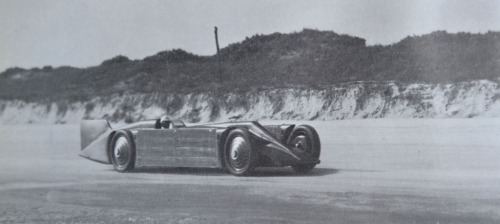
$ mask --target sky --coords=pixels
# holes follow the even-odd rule
[[[99,65],[102,61],[121,54],[132,59],[141,59],[161,51],[180,48],[199,55],[213,55],[216,51],[213,29],[218,25],[221,48],[257,34],[286,33],[297,32],[305,28],[333,31],[340,34],[347,34],[367,39],[367,45],[395,43],[407,36],[426,34],[438,30],[445,30],[452,33],[459,32],[483,33],[489,31],[500,31],[500,0],[327,0],[244,0],[186,0],[180,1],[158,0],[1,0],[0,4],[0,72],[13,66],[27,68],[49,65],[54,67],[63,66],[85,67]]]

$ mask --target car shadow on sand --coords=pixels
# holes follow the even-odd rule
[[[224,176],[231,175],[227,171],[217,168],[183,168],[161,167],[140,167],[142,168],[137,168],[129,173],[138,173],[161,174],[187,175],[206,176]],[[323,176],[335,174],[339,172],[339,169],[329,168],[316,168],[304,174],[295,174],[290,167],[277,167],[267,168],[260,167],[255,169],[251,176],[258,177],[269,177],[292,176],[299,176],[303,177],[312,176]]]
[[[315,168],[312,170],[306,173],[302,174],[298,174],[294,173],[292,169],[289,167],[280,167],[276,168],[258,168],[253,172],[253,176],[271,177],[286,176],[295,176],[299,177],[316,176],[325,176],[334,174],[338,173],[339,169],[329,168]]]
[[[223,176],[228,174],[221,169],[215,168],[196,168],[174,167],[139,167],[141,168],[136,168],[128,173],[137,173],[160,174],[165,174],[186,175],[209,176]]]

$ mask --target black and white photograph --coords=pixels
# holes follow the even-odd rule
[[[418,223],[441,224],[500,223],[500,0],[193,0],[0,0],[0,223],[202,223],[338,223],[383,224]]]

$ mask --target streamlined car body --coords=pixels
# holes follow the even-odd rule
[[[237,176],[250,174],[255,167],[278,167],[291,166],[295,173],[306,173],[320,163],[320,140],[315,129],[307,125],[273,125],[263,126],[256,121],[244,122],[234,122],[187,126],[181,120],[161,120],[161,119],[141,121],[115,129],[112,128],[107,120],[83,120],[81,124],[81,151],[80,156],[95,161],[107,164],[112,164],[117,171],[122,172],[130,171],[136,167],[195,167],[222,168]]]

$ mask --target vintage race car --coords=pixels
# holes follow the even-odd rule
[[[263,126],[256,121],[246,122],[234,122],[187,126],[181,120],[169,120],[164,118],[133,123],[117,129],[112,129],[108,121],[104,120],[83,120],[81,124],[81,151],[80,156],[95,161],[107,164],[112,164],[117,171],[122,172],[130,171],[136,167],[196,167],[219,168],[225,169],[234,175],[238,176],[251,174],[255,167],[280,167],[291,166],[295,173],[306,173],[320,163],[320,139],[315,129],[307,125],[273,125]]]

